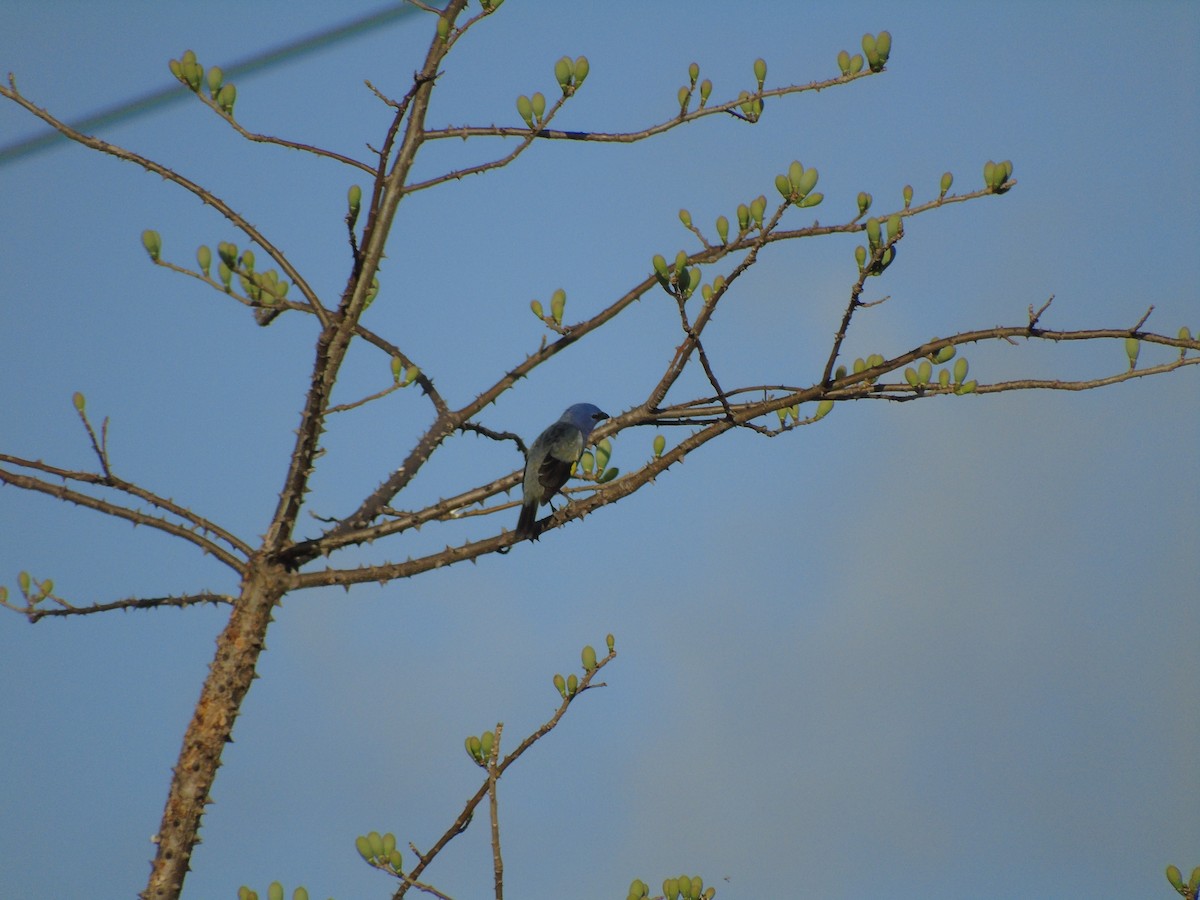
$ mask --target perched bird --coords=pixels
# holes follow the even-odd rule
[[[549,502],[568,480],[573,466],[581,457],[593,427],[609,416],[593,404],[581,403],[569,407],[558,420],[539,435],[528,452],[523,481],[523,501],[516,530],[517,540],[536,539],[536,518],[538,507]]]

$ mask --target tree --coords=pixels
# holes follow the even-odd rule
[[[1023,318],[1006,326],[969,329],[909,344],[898,350],[890,347],[875,360],[864,349],[859,367],[842,344],[861,314],[860,299],[877,283],[875,279],[890,263],[909,220],[962,200],[979,199],[1008,191],[1013,183],[992,164],[990,180],[974,190],[933,197],[898,200],[881,211],[878,237],[866,242],[858,269],[847,281],[848,305],[833,328],[837,335],[826,347],[819,364],[806,380],[767,381],[766,372],[732,382],[703,349],[719,332],[707,330],[712,310],[727,308],[740,279],[778,242],[839,233],[856,235],[867,229],[869,210],[851,210],[834,225],[808,226],[802,217],[791,227],[789,218],[805,214],[794,209],[814,199],[813,166],[783,165],[777,182],[779,194],[758,203],[745,196],[745,227],[739,211],[730,210],[730,236],[726,241],[681,214],[697,239],[691,239],[682,261],[671,252],[654,261],[654,275],[637,274],[613,304],[597,305],[592,313],[578,320],[559,312],[556,299],[562,296],[547,289],[541,314],[547,337],[541,348],[523,362],[511,363],[507,373],[482,389],[472,385],[473,401],[455,404],[447,401],[438,385],[453,378],[443,367],[426,363],[418,352],[364,324],[360,317],[374,296],[377,272],[390,231],[390,216],[415,187],[433,189],[439,183],[464,176],[468,170],[461,165],[448,170],[449,175],[415,175],[408,165],[419,145],[429,137],[411,124],[423,121],[425,106],[441,84],[432,74],[442,67],[442,54],[460,39],[465,22],[453,20],[460,4],[452,4],[443,41],[434,39],[424,69],[406,95],[392,99],[381,89],[379,98],[395,110],[395,134],[380,146],[393,175],[366,189],[361,202],[365,224],[355,222],[352,199],[349,238],[355,264],[340,305],[320,302],[317,289],[307,289],[302,267],[281,251],[274,252],[270,236],[256,229],[230,206],[217,208],[272,256],[268,264],[259,249],[253,270],[240,239],[235,250],[220,246],[209,265],[211,284],[221,287],[220,262],[231,268],[230,288],[256,307],[260,323],[295,329],[299,326],[287,323],[307,314],[322,322],[322,336],[317,342],[317,361],[280,500],[262,546],[235,536],[236,529],[219,525],[162,495],[119,479],[119,463],[111,467],[103,428],[89,416],[87,401],[79,394],[75,406],[86,424],[98,467],[96,472],[43,464],[30,457],[5,456],[4,480],[9,484],[48,493],[155,527],[196,544],[236,571],[241,581],[240,594],[200,591],[183,597],[140,599],[133,605],[173,605],[227,601],[234,609],[221,641],[242,649],[236,654],[220,650],[210,678],[207,699],[203,697],[185,745],[169,811],[161,831],[159,879],[168,883],[180,878],[195,837],[195,827],[221,752],[257,665],[257,652],[276,603],[286,594],[299,589],[403,578],[507,548],[512,542],[490,515],[488,536],[452,549],[435,549],[404,563],[389,557],[385,538],[401,534],[422,524],[461,519],[465,510],[473,515],[479,504],[493,513],[502,506],[496,498],[515,484],[519,473],[510,466],[501,474],[493,465],[482,480],[476,467],[445,501],[409,506],[397,513],[395,499],[433,456],[455,434],[472,433],[500,447],[521,447],[520,439],[509,429],[488,424],[481,413],[522,378],[564,351],[578,352],[590,335],[615,322],[637,301],[673,304],[677,319],[675,338],[682,347],[658,382],[662,391],[649,390],[628,404],[602,434],[614,436],[637,426],[655,426],[674,435],[673,425],[689,427],[686,437],[652,450],[650,438],[643,441],[649,461],[594,490],[582,491],[575,502],[555,516],[557,526],[633,493],[707,441],[741,428],[766,436],[810,425],[829,412],[831,402],[885,398],[901,401],[967,393],[998,393],[1034,387],[1064,387],[1058,380],[1036,379],[999,380],[972,388],[970,379],[952,372],[962,355],[950,356],[949,349],[989,340],[1072,340],[1105,342],[1124,347],[1130,362],[1120,360],[1102,375],[1075,379],[1068,386],[1076,388],[1098,387],[1192,365],[1196,359],[1185,351],[1198,349],[1188,333],[1158,333],[1144,328],[1141,308],[1122,326],[1043,330],[1045,309],[1040,302]],[[319,538],[311,539],[296,528],[313,466],[320,477],[321,426],[329,427],[329,458],[335,458],[337,447],[332,415],[350,416],[365,408],[367,400],[377,401],[399,391],[405,384],[418,387],[433,405],[434,425],[421,424],[423,430],[403,464],[375,490],[361,492],[365,498],[354,512],[333,514],[318,505],[316,511],[326,518],[318,527]],[[784,95],[868,78],[867,72],[835,75],[808,86],[770,89],[756,67],[749,67],[759,84],[750,83],[747,97],[732,96],[727,104],[710,101],[704,110],[697,110],[698,95],[703,91],[700,76],[690,76],[678,102],[690,111],[664,121],[662,129],[675,128],[695,118],[736,117],[753,121],[761,115],[756,103],[764,101],[773,108],[760,112],[769,116],[788,102]],[[476,138],[501,133],[518,142],[518,153],[543,140],[579,139],[578,135],[554,131],[560,103],[548,102],[540,114],[533,97],[528,106],[518,103],[518,112],[527,124],[510,128],[448,129],[439,136]],[[376,374],[386,361],[391,371],[391,386],[364,391],[347,388],[347,400],[334,403],[333,385],[343,385],[341,366],[352,335],[376,351]],[[55,590],[37,573],[27,584],[18,583],[24,598],[12,602],[33,618],[40,617],[54,602]],[[161,265],[185,268],[191,263],[170,253],[175,240],[164,227],[166,241],[155,231],[143,237],[151,257]],[[158,512],[130,507],[123,513],[108,499],[100,499],[85,490],[98,485],[139,505],[147,504]],[[370,541],[373,563],[363,568],[358,555],[349,555],[350,562],[338,565],[330,555]],[[563,101],[569,103],[573,89],[587,90],[579,81],[580,60],[567,60]],[[187,188],[181,174],[145,161],[144,165]],[[933,384],[935,358],[949,375],[949,385]],[[286,297],[269,300],[281,278],[294,285]],[[387,267],[384,263],[378,289],[381,305],[389,293]],[[667,391],[686,373],[690,377],[678,382],[684,399],[666,402]],[[223,202],[198,185],[192,192],[213,206]],[[212,104],[216,110],[229,105],[218,82]],[[1161,349],[1150,364],[1139,356],[1151,344]],[[184,57],[178,64],[181,76],[188,79],[193,61]],[[515,155],[507,151],[491,158],[500,169]],[[615,464],[632,442],[627,440],[616,443]],[[281,275],[263,280],[267,265],[277,266]],[[201,97],[211,93],[210,87],[199,81],[195,86]],[[394,453],[378,455],[388,460],[387,471],[396,468]],[[332,572],[315,561],[329,554]],[[708,297],[696,282],[703,280],[713,293]],[[22,99],[13,89],[5,94],[20,103]],[[74,613],[61,601],[57,612]],[[196,275],[203,275],[204,261],[194,267]],[[844,374],[837,372],[839,361],[848,368]],[[65,490],[58,481],[65,476],[69,487]],[[715,272],[721,271],[725,283],[716,280]],[[653,128],[638,131],[648,138]],[[506,515],[516,518],[510,506]],[[486,275],[476,277],[486,285]],[[929,373],[922,371],[923,357]]]

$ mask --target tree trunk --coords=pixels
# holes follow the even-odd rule
[[[265,638],[274,607],[287,590],[288,573],[257,556],[249,562],[238,599],[227,624],[217,640],[217,650],[185,736],[173,777],[156,841],[158,848],[146,890],[140,896],[145,900],[174,900],[180,896],[206,805],[225,744],[229,742],[235,720],[255,674],[257,660],[265,644]]]

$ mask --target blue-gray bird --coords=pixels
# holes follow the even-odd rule
[[[536,518],[538,507],[549,502],[568,480],[573,466],[581,457],[593,428],[609,416],[593,404],[581,403],[569,407],[558,420],[539,435],[533,443],[528,453],[523,480],[523,500],[516,531],[517,540],[536,539]]]

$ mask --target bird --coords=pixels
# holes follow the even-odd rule
[[[568,407],[558,420],[547,428],[535,439],[528,453],[523,479],[523,499],[516,530],[517,540],[537,539],[536,518],[538,507],[549,502],[568,480],[573,466],[579,461],[594,426],[610,417],[595,405],[588,403],[579,403]]]

